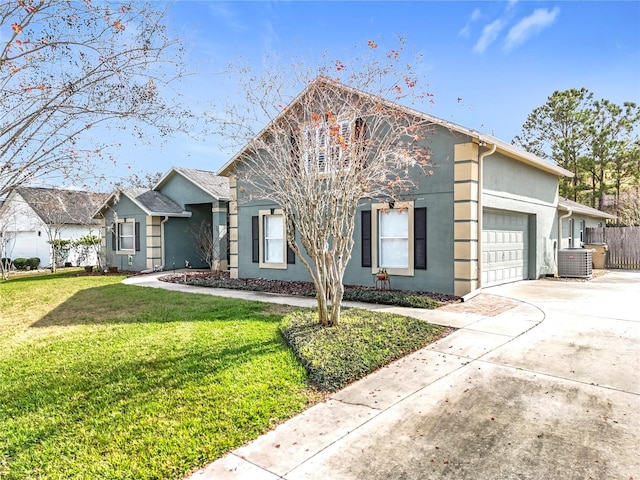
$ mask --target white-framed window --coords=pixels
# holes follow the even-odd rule
[[[399,209],[391,209],[383,210],[381,209],[377,211],[378,217],[378,263],[379,268],[394,269],[407,269],[409,266],[409,225],[407,212]]]
[[[302,156],[305,172],[310,173],[328,174],[332,172],[349,168],[350,158],[351,121],[347,119],[338,120],[327,118],[324,121],[305,127],[303,131],[304,144],[302,150]]]
[[[402,202],[395,204],[372,204],[372,272],[376,273],[379,269],[385,269],[390,275],[397,275],[414,276],[414,209],[413,202]]]
[[[117,223],[117,230],[118,250],[123,251],[135,251],[135,223],[131,221],[124,220]]]
[[[267,268],[286,269],[287,263],[286,250],[287,244],[285,222],[282,210],[261,210],[259,213],[259,226],[260,230],[259,234],[261,251],[260,259],[259,268]]]

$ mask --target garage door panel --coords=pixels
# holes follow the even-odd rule
[[[482,250],[482,281],[484,286],[494,285],[526,279],[528,270],[527,263],[528,216],[524,214],[488,212],[484,212],[482,237],[483,241]]]

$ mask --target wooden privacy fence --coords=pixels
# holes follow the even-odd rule
[[[599,228],[586,228],[586,244],[606,243],[608,246],[608,251],[606,257],[606,268],[617,269],[640,269],[640,227],[599,227]]]

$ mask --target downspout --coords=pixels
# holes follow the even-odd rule
[[[162,265],[160,265],[164,268],[166,267],[165,256],[165,231],[164,227],[166,222],[168,221],[169,217],[167,214],[161,222],[161,259]]]
[[[554,259],[556,264],[556,268],[557,270],[558,262],[558,253],[561,248],[562,244],[562,221],[566,218],[567,218],[571,217],[573,213],[572,209],[568,209],[568,213],[558,218],[558,245],[556,249]]]
[[[483,161],[485,157],[494,154],[498,146],[494,143],[489,150],[479,154],[478,159],[478,191],[477,214],[478,219],[477,226],[478,224],[477,243],[477,287],[478,289],[482,288],[482,241],[483,219]],[[487,146],[484,141],[480,141],[479,147]]]

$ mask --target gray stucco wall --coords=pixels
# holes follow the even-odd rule
[[[123,195],[118,202],[105,212],[105,226],[108,228],[105,235],[106,245],[105,253],[107,266],[115,266],[122,270],[140,271],[146,269],[146,240],[145,236],[147,215],[142,210],[129,199]],[[132,252],[120,253],[112,249],[112,237],[110,228],[114,220],[113,211],[117,212],[117,220],[133,219],[136,222],[140,222],[140,250]],[[132,264],[128,265],[128,256],[132,255]]]
[[[193,232],[199,228],[200,224],[204,221],[210,224],[213,231],[219,235],[223,233],[219,254],[222,260],[227,260],[227,238],[226,233],[228,201],[220,201],[179,174],[175,174],[162,185],[161,192],[182,206],[187,211],[192,212],[192,217],[188,219],[171,219],[165,226],[166,244],[165,268],[173,268],[174,263],[177,268],[184,268],[186,259],[193,268],[209,268],[197,250],[195,237]]]
[[[585,233],[582,228],[590,228],[604,226],[605,224],[605,220],[591,217],[584,215],[574,213],[569,217],[562,219],[562,236],[560,246],[561,249],[570,248],[580,248],[586,239],[584,237]],[[560,211],[557,217],[563,217],[567,212]],[[574,239],[571,246],[570,239]]]
[[[440,292],[452,294],[454,290],[453,206],[454,144],[469,142],[469,137],[453,133],[439,126],[434,128],[434,134],[429,140],[429,145],[432,151],[433,175],[422,177],[416,190],[399,201],[414,201],[414,208],[427,207],[427,270],[415,270],[414,276],[391,276],[391,287],[399,289]],[[249,186],[242,182],[242,175],[238,174],[238,187],[244,187],[245,191],[238,190],[239,209],[238,214],[238,277],[243,278],[258,278],[309,281],[309,275],[301,261],[296,259],[296,265],[287,265],[286,270],[259,268],[259,263],[253,263],[251,257],[252,240],[251,235],[251,217],[258,215],[259,210],[278,207],[270,203],[246,200],[250,194]],[[372,267],[361,267],[361,220],[360,211],[371,208],[371,203],[378,202],[362,201],[357,214],[354,233],[355,242],[344,280],[345,284],[373,286],[374,282]]]
[[[483,207],[498,210],[528,214],[530,219],[529,229],[533,237],[529,239],[529,277],[534,278],[555,273],[555,250],[557,246],[557,217],[558,183],[557,176],[519,162],[512,160],[501,154],[494,154],[484,158],[483,173]]]
[[[159,190],[162,193],[184,207],[187,204],[195,204],[212,203],[217,207],[217,199],[201,189],[179,174],[174,174],[171,178],[166,181]]]

